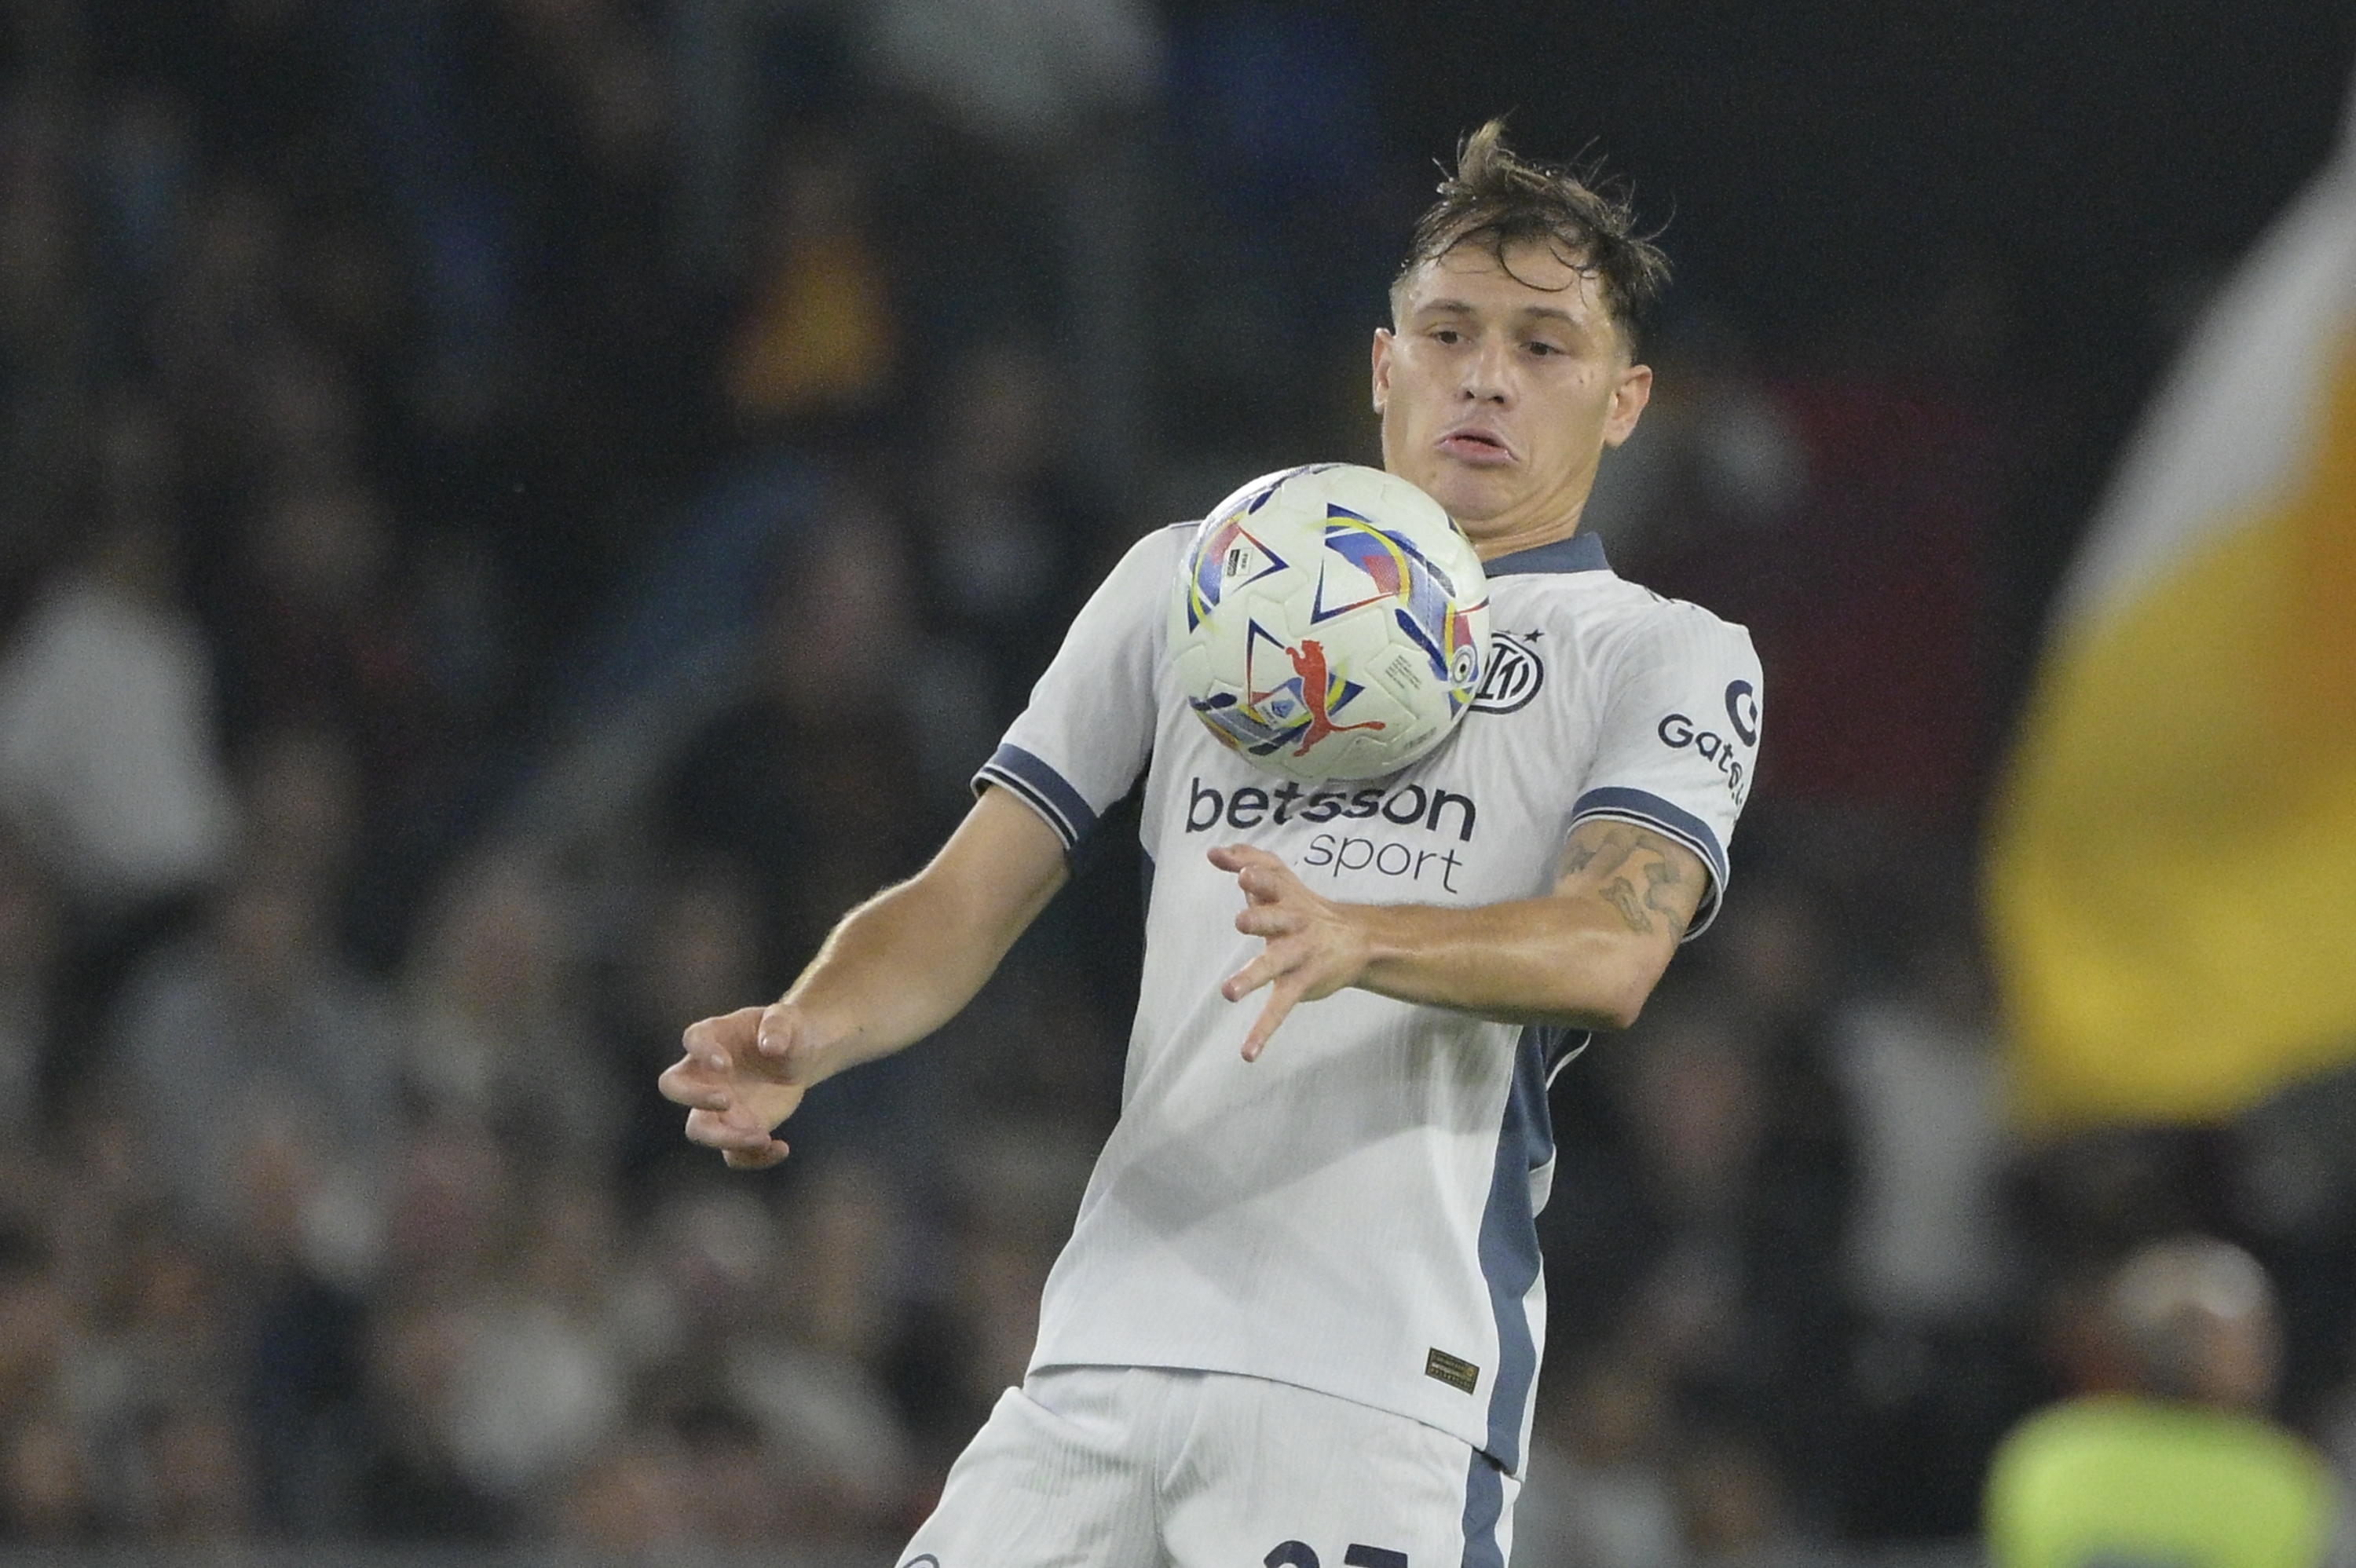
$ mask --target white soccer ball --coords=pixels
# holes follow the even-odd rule
[[[1444,741],[1478,691],[1489,660],[1489,595],[1473,545],[1436,502],[1407,480],[1373,468],[1349,464],[1313,464],[1263,476],[1238,489],[1205,518],[1183,560],[1170,610],[1170,639],[1180,680],[1194,711],[1219,740],[1269,772],[1305,782],[1374,778],[1404,768]]]

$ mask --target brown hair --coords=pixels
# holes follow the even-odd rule
[[[1420,218],[1393,286],[1394,309],[1406,281],[1423,264],[1468,243],[1482,246],[1511,274],[1506,251],[1520,242],[1544,242],[1566,263],[1595,280],[1607,309],[1634,357],[1643,330],[1669,279],[1669,260],[1649,236],[1637,232],[1633,205],[1624,185],[1601,179],[1599,165],[1560,165],[1524,158],[1505,145],[1501,118],[1491,120],[1460,144],[1455,171],[1438,187],[1439,199]]]

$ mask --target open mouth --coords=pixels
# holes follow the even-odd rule
[[[1497,464],[1511,461],[1512,452],[1502,440],[1486,431],[1476,429],[1463,429],[1451,432],[1441,437],[1438,444],[1442,452],[1460,460],[1478,464]]]

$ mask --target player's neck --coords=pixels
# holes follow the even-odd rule
[[[1499,518],[1477,531],[1466,529],[1479,558],[1485,562],[1569,539],[1578,531],[1583,515],[1584,496],[1566,513],[1559,510],[1526,519]]]

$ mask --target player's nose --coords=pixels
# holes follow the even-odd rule
[[[1483,341],[1478,352],[1464,357],[1461,394],[1469,401],[1504,404],[1511,401],[1513,393],[1509,347],[1494,339]]]

